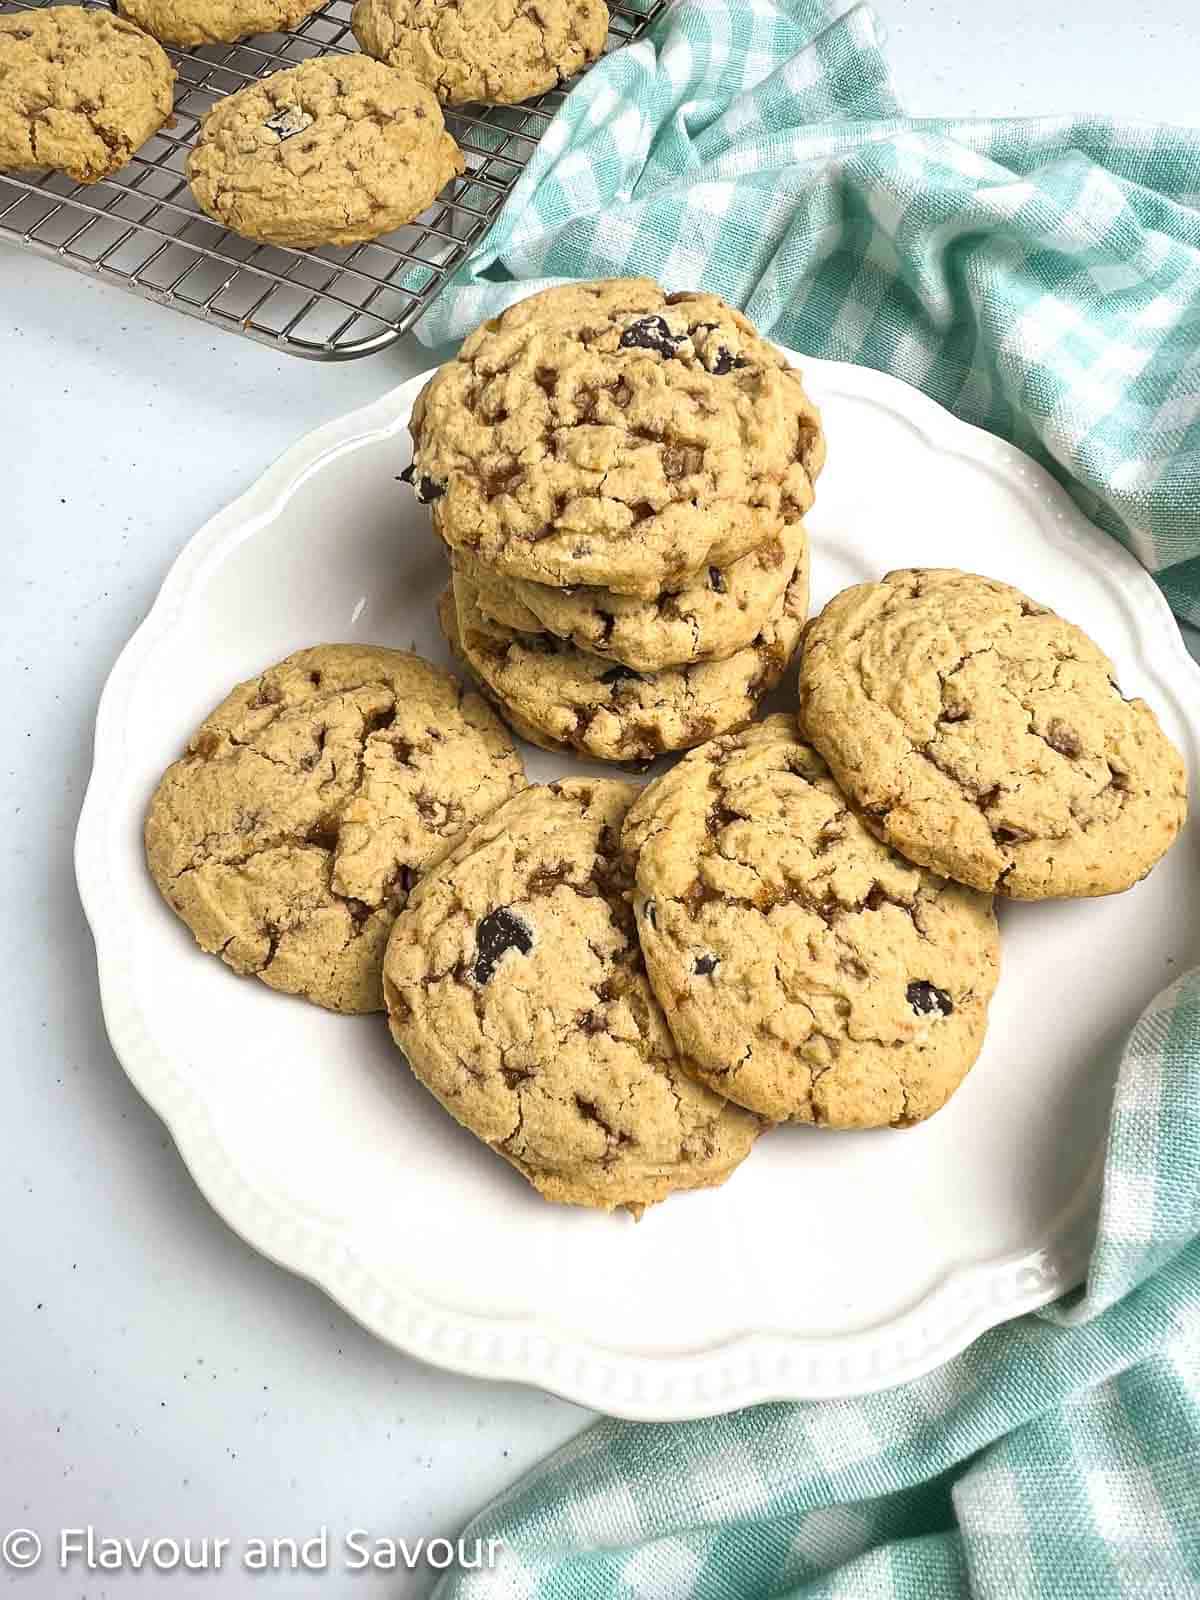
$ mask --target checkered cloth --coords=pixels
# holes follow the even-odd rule
[[[644,39],[596,66],[566,101],[495,224],[416,329],[429,346],[459,340],[482,320],[540,287],[563,279],[646,274],[674,289],[704,287],[743,307],[763,331],[801,352],[878,367],[915,384],[959,415],[1016,443],[1057,475],[1092,520],[1122,540],[1157,577],[1178,615],[1200,625],[1200,132],[1091,117],[952,121],[901,117],[870,8],[811,0],[681,0]]]
[[[593,69],[552,126],[498,222],[420,327],[428,344],[448,342],[535,288],[563,279],[646,272],[673,288],[704,286],[743,306],[765,331],[803,352],[878,366],[916,384],[963,417],[1013,440],[1053,470],[1091,518],[1125,543],[1157,577],[1180,617],[1200,619],[1200,133],[1091,118],[952,122],[903,118],[891,90],[872,12],[815,0],[681,0],[645,40]],[[495,1571],[447,1575],[439,1600],[834,1600],[932,1600],[963,1595],[999,1600],[1200,1600],[1200,973],[1190,973],[1152,1003],[1127,1042],[1113,1106],[1100,1224],[1085,1290],[991,1332],[934,1375],[865,1400],[760,1407],[708,1422],[661,1427],[604,1422],[587,1431],[484,1512],[468,1532],[505,1541]]]

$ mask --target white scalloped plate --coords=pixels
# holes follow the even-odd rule
[[[444,566],[421,513],[394,480],[408,459],[407,420],[421,378],[307,437],[189,543],[114,669],[99,707],[95,763],[76,842],[79,885],[96,941],[107,1032],[131,1080],[167,1123],[192,1174],[219,1214],[261,1253],[316,1282],[377,1336],[429,1362],[479,1376],[528,1382],[614,1415],[659,1420],[708,1415],[766,1399],[847,1396],[889,1386],[934,1369],[1000,1321],[1046,1302],[1083,1278],[1115,1061],[1127,1027],[1200,945],[1196,825],[1143,885],[1109,901],[1001,907],[1005,963],[984,1055],[948,1108],[918,1129],[857,1134],[786,1128],[769,1135],[722,1190],[674,1198],[633,1222],[548,1205],[443,1112],[412,1078],[379,1018],[341,1019],[238,979],[199,950],[153,890],[142,861],[141,814],[158,775],[227,687],[301,645],[350,638],[407,646],[447,661],[433,614]],[[830,461],[813,515],[814,601],[898,565],[960,565],[1009,580],[1083,625],[1115,659],[1125,692],[1146,694],[1197,770],[1200,676],[1154,583],[1126,552],[1087,523],[1056,483],[1013,448],[965,425],[904,384],[862,368],[803,360],[830,435]],[[572,763],[529,752],[535,777],[562,773]]]

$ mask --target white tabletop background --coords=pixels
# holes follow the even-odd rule
[[[123,1077],[102,1030],[91,941],[73,887],[71,841],[89,768],[94,708],[107,671],[186,539],[299,436],[431,364],[412,338],[378,358],[324,367],[278,355],[0,246],[0,782],[5,814],[0,961],[4,1124],[0,1179],[4,1287],[0,1382],[0,1527],[29,1526],[49,1542],[64,1525],[135,1536],[305,1537],[326,1524],[335,1543],[352,1527],[385,1537],[455,1536],[473,1511],[591,1419],[582,1409],[527,1390],[446,1376],[382,1347],[313,1289],[254,1255],[205,1206],[159,1122]],[[1093,111],[1195,124],[1199,33],[1193,0],[1005,0],[877,0],[902,97],[915,115]],[[0,1589],[22,1596],[99,1596],[169,1581],[172,1596],[316,1594],[320,1578],[247,1574],[237,1566],[205,1576],[59,1575],[47,1559],[31,1574],[0,1573]],[[325,1580],[335,1594],[424,1596],[432,1575],[344,1575],[333,1562]]]

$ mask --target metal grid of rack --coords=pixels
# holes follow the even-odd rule
[[[356,49],[349,27],[352,0],[330,0],[289,33],[260,36],[234,44],[168,52],[177,71],[173,126],[162,128],[120,172],[93,185],[80,185],[59,172],[0,174],[0,238],[237,333],[312,360],[352,359],[384,349],[413,327],[496,215],[560,105],[569,85],[521,105],[446,109],[446,124],[464,152],[466,169],[418,220],[380,239],[350,247],[299,251],[253,243],[223,229],[198,209],[185,180],[186,160],[202,116],[217,100],[259,77],[325,53]],[[610,0],[609,49],[633,42],[671,0]],[[34,9],[47,0],[0,0],[0,13]]]

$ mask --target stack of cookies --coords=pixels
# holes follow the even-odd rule
[[[804,524],[825,452],[820,420],[797,374],[742,315],[708,293],[666,294],[651,281],[632,279],[570,285],[532,296],[479,329],[433,378],[413,409],[413,461],[406,474],[451,554],[451,581],[442,604],[442,624],[454,649],[513,728],[543,749],[571,749],[603,760],[641,763],[746,724],[787,669],[807,615],[809,560]]]

